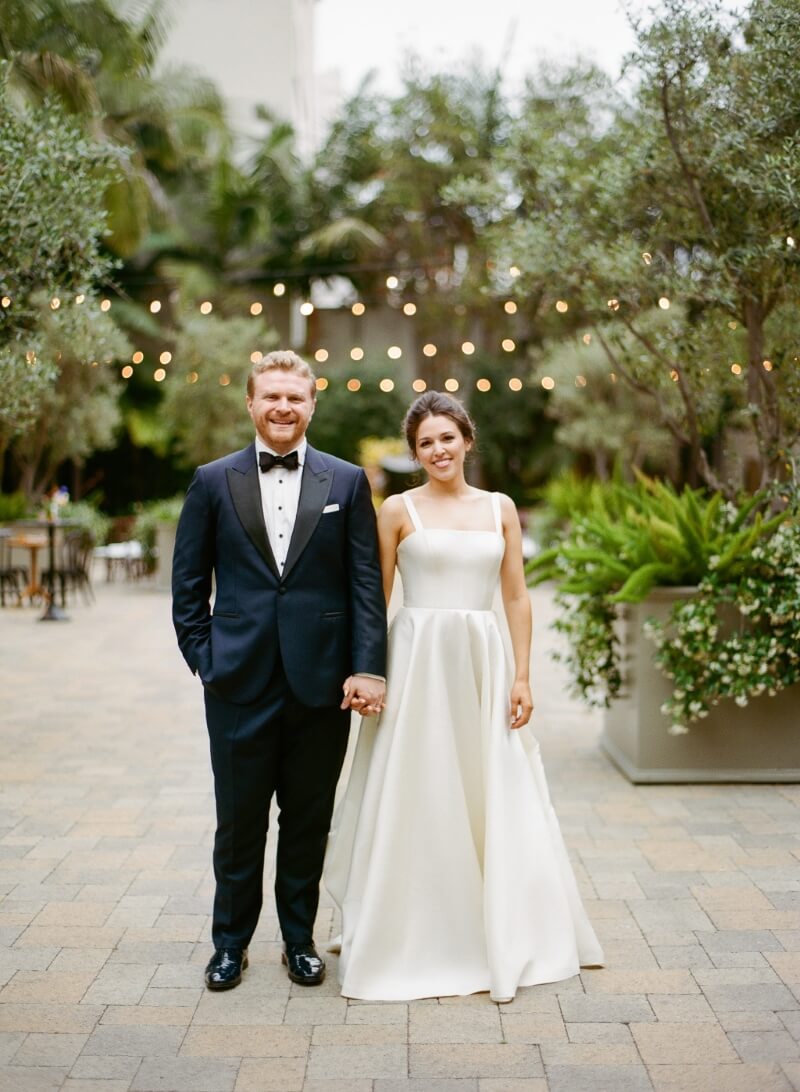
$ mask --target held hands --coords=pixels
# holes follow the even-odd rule
[[[368,677],[357,675],[352,675],[346,679],[343,685],[343,700],[340,707],[344,709],[350,709],[363,716],[375,715],[381,712],[385,705],[385,699],[386,687],[384,682]]]
[[[529,722],[534,708],[529,683],[522,681],[516,681],[512,687],[510,699],[510,729],[518,729]]]

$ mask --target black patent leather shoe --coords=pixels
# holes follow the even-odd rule
[[[325,976],[325,963],[318,954],[313,943],[301,944],[294,944],[286,943],[282,957],[283,964],[287,966],[288,976],[293,982],[306,986],[315,986],[321,984]]]
[[[231,948],[218,948],[207,966],[205,972],[205,984],[209,990],[225,990],[233,988],[239,985],[242,979],[242,972],[248,965],[247,949]]]

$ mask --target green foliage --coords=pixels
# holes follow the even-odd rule
[[[617,695],[621,683],[614,623],[620,604],[641,602],[655,586],[697,586],[712,573],[720,581],[740,581],[752,568],[754,551],[762,549],[786,520],[786,513],[764,516],[768,498],[761,493],[737,508],[717,493],[710,497],[688,488],[679,493],[670,485],[640,476],[635,486],[618,482],[596,487],[582,498],[585,508],[556,545],[536,556],[526,567],[532,585],[548,579],[556,580],[562,614],[555,628],[566,635],[570,650],[566,656],[577,691],[591,703],[607,705]]]
[[[130,352],[130,344],[108,315],[100,311],[95,300],[89,298],[80,305],[68,299],[54,312],[44,300],[40,304],[39,333],[42,358],[53,361],[57,369],[56,381],[40,393],[32,412],[32,420],[26,431],[13,442],[13,454],[21,475],[22,487],[30,497],[37,496],[52,485],[56,470],[66,459],[81,464],[93,451],[113,446],[119,416],[118,399],[120,380],[110,364]]]
[[[776,693],[800,680],[800,525],[795,514],[784,521],[766,545],[758,541],[749,552],[748,564],[733,572],[718,565],[705,576],[693,598],[673,606],[668,623],[648,622],[646,631],[656,644],[656,661],[675,687],[661,711],[671,718],[673,734],[685,733],[691,723],[706,716],[722,699],[731,698],[740,706],[746,706],[752,698]]]
[[[113,521],[98,509],[96,505],[88,501],[70,501],[63,506],[59,517],[76,522],[81,529],[87,531],[95,545],[100,545],[106,542]]]
[[[32,511],[28,500],[22,491],[8,494],[0,493],[0,524],[22,519],[32,515]]]
[[[318,392],[316,409],[309,429],[309,440],[315,447],[352,462],[358,463],[362,442],[368,437],[380,436],[385,437],[399,436],[401,424],[408,403],[396,388],[390,392],[381,392],[378,383],[385,375],[385,367],[366,360],[359,371],[362,387],[354,392],[347,390],[344,370],[333,368],[326,369],[325,375],[330,378],[329,387]]]
[[[800,113],[800,84],[790,78],[791,58],[800,49],[800,29],[795,0],[753,0],[744,14],[729,15],[714,0],[663,0],[651,22],[638,26],[638,49],[628,64],[637,81],[634,102],[620,106],[602,86],[585,77],[577,84],[578,108],[570,112],[564,85],[532,84],[505,153],[493,162],[493,186],[462,184],[454,193],[488,228],[497,270],[520,269],[512,288],[521,306],[535,304],[538,325],[559,337],[590,326],[607,359],[607,368],[649,405],[649,416],[683,448],[693,485],[700,481],[733,497],[737,491],[710,440],[724,438],[726,428],[748,427],[758,447],[762,485],[783,476],[785,459],[800,429],[800,383],[797,366],[797,304],[800,300],[800,165],[796,120]],[[784,306],[794,307],[794,352],[780,355],[789,342],[776,340],[771,318]],[[568,301],[569,313],[560,317],[554,306],[558,298]],[[626,432],[625,409],[616,432]]]
[[[246,380],[251,367],[250,356],[255,349],[265,353],[275,345],[275,336],[260,319],[226,318],[215,315],[201,316],[195,312],[184,315],[175,334],[174,355],[176,363],[165,383],[166,390],[159,414],[172,433],[179,456],[185,465],[194,466],[213,460],[248,443],[254,435],[254,429],[245,407]]]
[[[8,65],[0,65],[0,202],[3,218],[3,269],[0,273],[0,294],[11,302],[0,310],[0,379],[3,394],[0,403],[0,454],[12,437],[30,429],[37,420],[40,400],[50,392],[59,369],[50,332],[48,305],[52,298],[65,306],[81,293],[89,303],[93,297],[93,286],[108,274],[111,265],[101,246],[106,227],[102,203],[107,156],[97,144],[87,139],[62,110],[52,103],[35,110],[15,110],[10,102],[6,86]],[[102,352],[102,344],[89,347],[93,356]],[[97,342],[102,343],[104,335],[101,322]]]

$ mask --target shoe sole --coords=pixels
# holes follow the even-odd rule
[[[287,967],[287,973],[290,980],[297,984],[308,986],[314,986],[319,985],[324,981],[325,975],[325,969],[322,970],[319,975],[313,976],[302,976],[294,974],[289,967],[285,951],[282,955],[282,964]]]
[[[240,974],[237,978],[223,983],[210,983],[206,980],[205,984],[207,989],[216,992],[220,992],[234,988],[242,982],[242,975]],[[242,972],[249,966],[247,958],[242,961]]]

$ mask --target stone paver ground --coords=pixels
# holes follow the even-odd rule
[[[98,583],[95,606],[74,605],[71,622],[39,624],[30,608],[0,610],[0,1083],[3,1092],[67,1089],[77,1092],[416,1092],[633,1092],[776,1091],[800,1087],[800,787],[784,786],[632,787],[597,750],[598,717],[565,697],[562,672],[546,658],[549,593],[535,592],[537,725],[554,800],[592,919],[605,946],[609,966],[569,981],[521,990],[513,1003],[499,1008],[486,995],[398,1004],[348,1003],[337,993],[335,956],[325,985],[313,991],[290,985],[280,966],[276,921],[268,900],[242,987],[218,996],[202,989],[202,969],[209,955],[210,861],[213,803],[200,691],[175,650],[166,595],[146,586]],[[316,938],[324,943],[336,927],[331,903],[323,901]]]

